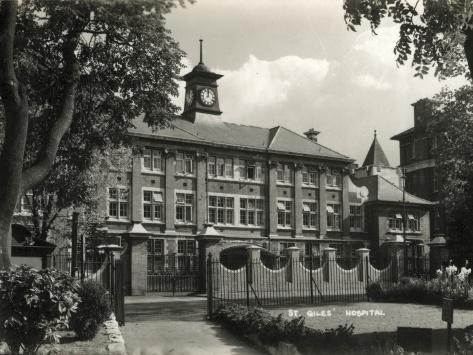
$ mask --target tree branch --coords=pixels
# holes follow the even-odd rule
[[[36,162],[29,168],[24,171],[21,179],[22,185],[22,191],[26,191],[42,181],[48,174],[54,162],[61,139],[69,128],[72,122],[75,104],[75,97],[78,85],[79,67],[74,52],[77,46],[79,38],[79,33],[69,37],[64,46],[64,60],[65,64],[64,73],[65,83],[64,96],[59,115],[49,132],[46,142],[39,154]]]
[[[467,30],[466,32],[465,30],[466,38],[464,44],[464,48],[465,54],[467,61],[471,78],[473,78],[473,30]]]

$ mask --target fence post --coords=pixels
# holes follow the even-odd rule
[[[286,282],[290,282],[292,283],[295,279],[295,275],[294,275],[297,270],[294,268],[295,264],[299,261],[299,248],[294,246],[295,247],[290,247],[286,249],[286,253],[288,254],[288,260],[286,268]]]
[[[331,247],[323,249],[323,250],[325,261],[324,263],[323,276],[324,281],[328,282],[332,281],[333,276],[336,269],[336,249],[334,248],[329,248]]]
[[[258,278],[254,277],[255,270],[254,265],[260,262],[260,251],[261,247],[253,245],[246,247],[247,252],[246,275],[246,303],[248,308],[250,304],[250,284],[256,289],[259,285],[253,285],[255,280]]]
[[[208,254],[207,265],[207,314],[209,319],[211,319],[213,314],[213,295],[212,264],[212,254],[210,253]]]
[[[309,281],[310,285],[310,294],[311,304],[314,304],[313,279],[313,255],[311,255],[310,254],[309,259],[310,275],[309,273],[310,279]]]
[[[359,257],[358,270],[358,281],[367,282],[368,282],[368,277],[369,257],[369,253],[370,253],[369,249],[365,248],[361,248],[356,250],[357,253]]]

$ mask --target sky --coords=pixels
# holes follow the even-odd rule
[[[393,23],[385,23],[374,36],[367,26],[360,27],[357,32],[347,31],[343,16],[343,0],[197,0],[194,4],[173,10],[166,18],[167,26],[186,54],[184,74],[199,62],[199,38],[204,40],[203,62],[213,71],[225,75],[218,81],[219,98],[223,121],[266,127],[281,125],[301,134],[310,128],[320,131],[319,143],[350,157],[362,164],[373,138],[374,129],[392,167],[399,164],[399,143],[389,138],[413,125],[413,102],[434,95],[444,86],[457,87],[465,82],[458,78],[440,82],[431,74],[421,79],[414,77],[415,72],[409,65],[397,67],[393,50],[399,30]],[[181,83],[180,96],[176,102],[182,107],[184,100],[184,83]]]

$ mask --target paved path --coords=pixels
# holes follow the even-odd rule
[[[139,297],[135,296],[126,298],[126,325],[121,330],[126,343],[128,355],[253,355],[263,354],[215,324],[205,320],[206,304],[205,298],[195,297],[171,297],[151,296]]]

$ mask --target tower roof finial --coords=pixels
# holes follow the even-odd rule
[[[376,139],[377,135],[377,131],[375,128],[374,132],[374,136]]]
[[[203,64],[203,48],[202,43],[203,45],[203,39],[199,39],[200,45],[200,60],[199,64]]]

